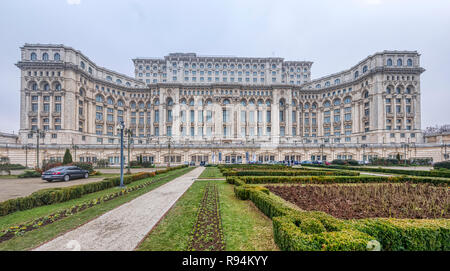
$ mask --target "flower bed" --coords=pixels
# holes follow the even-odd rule
[[[277,196],[271,193],[265,187],[246,185],[242,179],[247,177],[228,177],[227,181],[236,185],[234,189],[237,197],[244,200],[250,200],[265,214],[273,220],[274,240],[281,250],[309,251],[314,250],[371,250],[379,244],[382,250],[450,250],[450,219],[406,219],[384,218],[374,218],[354,220],[347,220],[339,219],[320,211],[306,211],[293,207]]]
[[[228,182],[231,182],[237,178],[247,184],[272,184],[276,183],[295,184],[323,184],[346,183],[402,183],[406,182],[415,183],[427,183],[437,185],[448,186],[450,183],[450,179],[426,178],[420,177],[398,176],[393,177],[375,176],[270,176],[266,177],[260,176],[242,176],[240,177],[227,177]]]
[[[197,219],[192,232],[191,241],[188,247],[188,251],[220,251],[225,249],[225,244],[222,227],[220,214],[218,190],[216,184],[208,183],[205,188],[204,196],[203,196],[197,217]]]
[[[429,171],[421,170],[394,169],[387,168],[363,167],[344,166],[338,165],[318,165],[312,164],[307,167],[329,168],[347,170],[353,170],[369,172],[391,173],[395,174],[410,175],[414,176],[435,177],[441,177],[450,178],[450,171],[446,170],[433,170]]]
[[[313,211],[323,211],[336,217],[345,219],[381,217],[408,218],[422,219],[435,218],[450,218],[449,208],[450,204],[450,194],[447,187],[438,187],[425,184],[414,185],[407,183],[401,184],[371,184],[349,185],[311,185],[301,186],[297,185],[287,186],[266,186],[271,192],[290,202],[295,204],[304,210]]]

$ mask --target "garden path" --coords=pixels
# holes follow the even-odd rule
[[[171,181],[133,200],[118,207],[83,225],[56,238],[36,248],[35,250],[42,251],[61,251],[70,250],[93,251],[132,251],[139,243],[192,184],[195,180],[203,171],[205,167],[198,167],[190,172]]]

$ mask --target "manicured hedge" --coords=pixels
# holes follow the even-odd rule
[[[243,171],[239,171],[227,170],[223,172],[223,176],[359,176],[360,174],[359,172],[349,171],[343,171],[335,170],[337,171],[325,170],[268,170],[263,170]]]
[[[450,221],[445,219],[430,219],[424,220],[384,218],[352,220],[346,220],[338,219],[323,212],[313,211],[303,211],[290,206],[280,198],[268,192],[261,187],[255,186],[241,185],[235,187],[235,193],[238,198],[251,200],[261,211],[273,220],[274,240],[281,250],[305,251],[318,250],[343,250],[347,251],[370,250],[373,244],[379,242],[381,250],[450,250]],[[230,182],[237,183],[241,180],[235,177],[231,177]]]
[[[293,184],[291,183],[306,184],[320,184],[343,183],[385,183],[389,182],[394,183],[398,182],[425,183],[436,185],[450,185],[450,180],[441,178],[429,178],[406,176],[394,176],[390,177],[380,176],[303,176],[270,176],[266,177],[262,176],[243,176],[238,178],[246,184],[261,184],[282,183]]]
[[[106,178],[99,182],[90,183],[60,188],[53,188],[40,190],[35,192],[29,196],[8,200],[0,203],[0,217],[15,212],[30,209],[41,206],[67,201],[72,199],[79,198],[83,195],[103,190],[120,185],[120,177],[114,177],[112,178]],[[124,184],[128,184],[133,182],[139,180],[155,176],[155,175],[165,173],[177,169],[183,168],[188,166],[183,165],[153,172],[144,172],[135,174],[128,176],[124,176]]]
[[[325,168],[329,168],[347,170],[353,170],[369,172],[391,173],[395,174],[410,175],[416,176],[433,177],[443,177],[450,178],[450,171],[433,170],[429,171],[419,170],[395,169],[384,168],[366,167],[354,167],[350,166],[330,165],[316,165],[312,164],[307,166]]]
[[[438,162],[433,165],[434,168],[437,169],[450,169],[450,161],[441,161],[443,162]]]

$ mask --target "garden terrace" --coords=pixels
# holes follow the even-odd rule
[[[354,184],[348,185],[342,184],[324,185],[300,185],[266,186],[271,192],[307,211],[322,211],[339,218],[347,219],[385,217],[426,219],[431,218],[450,218],[449,207],[450,209],[450,195],[447,187],[438,187],[427,184],[420,184],[414,185],[409,183],[399,184],[393,184]]]

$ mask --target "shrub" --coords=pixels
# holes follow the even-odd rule
[[[89,174],[90,174],[94,171],[93,164],[89,162],[76,162],[71,164],[74,166],[76,166],[82,169],[87,170],[88,170]]]
[[[443,162],[438,162],[433,165],[434,168],[437,169],[450,169],[450,161],[441,161]]]
[[[336,159],[332,161],[331,164],[342,165],[347,165],[347,161],[345,160],[340,159]]]
[[[272,170],[238,171],[231,171],[227,170],[222,174],[225,176],[359,176],[360,174],[359,172],[349,171],[342,171],[338,170],[334,171],[328,170]]]
[[[74,161],[72,161],[72,156],[69,149],[66,149],[65,152],[63,159],[63,164],[65,165],[70,164]]]
[[[247,184],[263,184],[286,183],[311,184],[351,183],[394,183],[399,182],[422,183],[427,183],[435,185],[450,185],[450,179],[436,178],[430,178],[402,176],[387,177],[383,176],[271,176],[267,177],[259,176],[244,176],[239,179]]]
[[[96,161],[96,167],[99,168],[107,168],[109,165],[109,160],[107,159],[100,159]]]
[[[41,173],[34,170],[28,170],[23,173],[18,175],[18,178],[30,178],[41,177]]]

